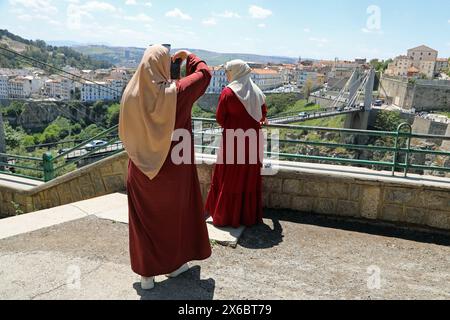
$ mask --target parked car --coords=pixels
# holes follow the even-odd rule
[[[86,151],[91,151],[97,148],[104,146],[108,144],[108,142],[101,140],[95,140],[90,143],[85,145],[84,147]]]
[[[60,155],[69,151],[71,149],[67,148],[62,148],[64,149],[61,149],[58,151],[58,155]]]
[[[309,115],[305,112],[301,112],[300,114],[299,112],[299,116],[303,118],[307,117]]]
[[[376,100],[374,104],[374,106],[381,107],[383,105],[383,101],[381,100]]]

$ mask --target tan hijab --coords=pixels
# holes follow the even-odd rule
[[[171,58],[168,49],[160,45],[155,45],[147,49],[141,62],[136,72],[126,88],[122,98],[119,125],[119,136],[131,160],[141,171],[151,179],[155,179],[167,158],[171,145],[171,140],[175,125],[176,115],[177,91],[175,82],[170,82],[170,74]]]
[[[262,107],[265,103],[266,97],[258,86],[251,80],[251,72],[252,70],[248,64],[242,60],[233,60],[225,64],[226,71],[229,72],[231,78],[231,82],[228,86],[236,95],[242,103],[250,116],[258,122],[262,120]]]

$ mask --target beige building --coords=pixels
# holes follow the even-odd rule
[[[395,76],[407,77],[413,75],[423,75],[427,78],[431,79],[434,78],[436,66],[436,63],[438,55],[438,51],[423,45],[418,47],[414,48],[408,50],[406,56],[403,55],[395,58],[393,62],[389,65],[386,71],[386,75]],[[412,72],[410,71],[417,69],[420,72]]]
[[[413,61],[410,57],[402,55],[395,58],[393,62],[389,64],[387,71],[386,69],[386,74],[392,76],[399,76],[406,77],[410,68],[414,66]]]
[[[261,90],[266,91],[266,90],[270,90],[281,87],[283,84],[283,80],[282,76],[278,71],[266,68],[264,69],[253,69],[252,72],[251,77],[255,84],[259,86]]]
[[[62,78],[60,79],[50,79],[45,82],[45,84],[44,91],[46,96],[57,99],[67,101],[71,99],[71,93],[74,88],[74,86],[73,81],[72,81],[68,79]]]

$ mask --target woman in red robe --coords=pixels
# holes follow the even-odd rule
[[[220,97],[217,112],[217,121],[224,130],[218,160],[213,174],[211,188],[209,192],[205,209],[206,213],[212,216],[214,225],[220,227],[229,226],[235,228],[242,226],[252,226],[262,222],[263,213],[262,202],[262,180],[261,173],[263,157],[262,153],[263,143],[261,136],[261,124],[266,121],[267,109],[265,103],[265,97],[261,90],[251,81],[251,68],[241,60],[233,60],[226,64],[225,69],[230,85],[224,89]],[[234,132],[240,129],[259,140],[252,144],[249,139],[245,139],[244,150],[240,150],[238,138],[231,144],[227,143],[227,131]],[[234,148],[234,156],[227,156],[230,152],[229,148]],[[257,161],[252,161],[253,157],[255,152]],[[240,156],[246,161],[238,161]],[[243,158],[241,153],[246,153]],[[251,134],[252,130],[255,134]]]
[[[192,158],[190,164],[177,165],[172,162],[171,151],[177,143],[171,141],[174,130],[181,129],[191,131],[191,110],[194,102],[204,94],[211,80],[211,74],[206,63],[187,51],[181,51],[174,55],[173,60],[180,58],[186,61],[187,76],[176,82],[170,81],[170,57],[168,49],[161,46],[151,46],[146,52],[140,66],[124,93],[121,110],[119,134],[130,157],[127,184],[129,211],[129,233],[131,265],[133,271],[142,276],[141,284],[143,289],[148,290],[154,288],[154,277],[160,275],[175,277],[189,269],[187,262],[204,260],[210,257],[211,249],[203,211],[203,204],[194,156],[194,144],[191,140]]]

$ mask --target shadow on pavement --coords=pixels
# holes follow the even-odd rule
[[[245,248],[252,249],[268,249],[277,246],[283,242],[283,229],[277,217],[272,218],[273,228],[265,224],[262,224],[246,229],[239,242],[239,245]]]
[[[283,221],[301,224],[348,231],[401,239],[412,241],[445,246],[450,246],[450,232],[438,230],[421,228],[399,224],[385,222],[364,220],[355,218],[326,216],[308,213],[303,213],[286,210],[265,210],[264,218],[276,221]],[[250,228],[248,233],[244,235],[252,237]]]
[[[168,279],[162,282],[156,282],[154,290],[146,291],[142,290],[140,283],[134,283],[133,287],[141,298],[141,300],[213,300],[215,289],[215,280],[211,279],[201,280],[201,268],[198,266],[193,267],[187,272],[174,279]]]

